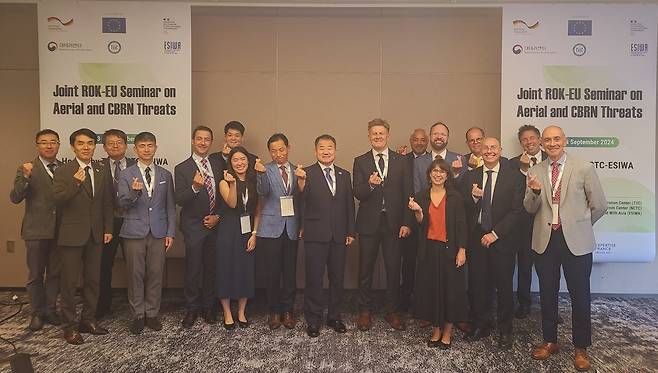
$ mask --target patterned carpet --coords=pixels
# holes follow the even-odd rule
[[[345,319],[349,331],[342,336],[324,327],[319,338],[311,339],[305,335],[305,325],[301,322],[294,331],[283,328],[272,332],[267,328],[264,297],[261,293],[248,309],[252,324],[250,328],[228,332],[220,324],[209,326],[199,320],[193,329],[187,330],[179,326],[183,315],[183,301],[180,291],[167,291],[163,300],[162,319],[165,328],[160,333],[147,330],[139,336],[131,335],[128,329],[130,316],[124,292],[117,292],[113,316],[101,323],[112,332],[105,336],[85,336],[85,344],[81,346],[67,345],[60,337],[60,329],[49,326],[34,334],[26,329],[30,315],[25,311],[0,326],[0,335],[15,342],[20,352],[39,353],[31,358],[36,372],[340,372],[575,372],[572,363],[573,350],[570,340],[570,308],[567,296],[560,298],[560,312],[566,322],[560,327],[559,340],[563,347],[563,351],[543,363],[529,359],[532,346],[541,342],[539,309],[535,301],[530,318],[514,321],[514,349],[505,352],[498,350],[495,335],[485,340],[470,344],[463,341],[460,331],[454,336],[452,350],[427,349],[424,342],[429,336],[429,329],[420,329],[413,321],[404,332],[392,331],[378,313],[372,331],[364,333],[355,329],[355,292],[347,292]],[[595,296],[592,303],[593,345],[589,350],[594,372],[658,372],[658,298],[626,298]],[[11,348],[4,343],[0,348],[0,360],[10,354]],[[0,319],[12,313],[12,307],[0,306]],[[8,301],[10,293],[4,290],[0,295],[0,301]],[[0,372],[10,372],[9,363],[0,364]],[[297,297],[297,308],[301,309],[303,294]],[[377,303],[381,305],[383,294],[377,294]],[[18,293],[22,300],[25,293]]]

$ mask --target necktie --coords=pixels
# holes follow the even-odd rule
[[[380,173],[380,178],[384,178],[385,163],[384,158],[382,153],[378,153],[377,156],[379,157],[378,161],[378,165]]]
[[[56,164],[54,163],[49,163],[47,166],[48,170],[49,168],[50,173],[54,175],[55,170],[56,166]],[[51,178],[53,177],[52,175]]]
[[[530,166],[532,167],[533,166],[537,164],[537,158],[534,156],[530,158],[531,160]]]
[[[114,163],[114,172],[113,183],[115,194],[118,190],[118,182],[120,174],[121,169],[119,160],[115,160]]]
[[[85,178],[83,182],[83,183],[88,190],[91,194],[93,197],[93,188],[90,173],[91,166],[87,166],[84,168],[85,172]]]
[[[443,157],[441,157],[438,153],[434,158],[434,160],[439,159],[443,159]]]
[[[331,171],[332,171],[330,167],[328,167],[324,169],[326,179],[329,185],[330,190],[333,196],[334,194],[335,196],[335,191],[333,187],[333,179],[331,175]]]
[[[288,175],[287,170],[285,165],[280,165],[279,168],[281,172],[281,175],[284,187],[285,187],[287,195],[288,194],[290,194],[290,187],[288,179]]]
[[[560,199],[561,183],[557,185],[557,180],[559,176],[559,163],[556,161],[552,162],[551,182],[553,195],[552,200],[553,203],[559,205]],[[558,223],[552,225],[552,230],[558,230],[561,226],[561,222],[559,216],[559,209],[558,212]]]
[[[146,167],[145,172],[145,178],[147,185],[148,186],[150,187],[152,179],[151,178],[151,173],[150,175],[151,170],[150,167]]]
[[[493,227],[492,216],[492,205],[491,201],[492,193],[492,178],[493,170],[487,170],[487,180],[485,184],[484,192],[483,197],[481,204],[482,207],[481,212],[481,224],[483,231],[487,232],[491,231]]]
[[[204,169],[203,178],[204,176],[204,184],[208,195],[209,201],[209,208],[211,213],[214,212],[215,207],[216,203],[214,189],[213,191],[212,181],[209,174],[208,161],[206,157],[201,160],[201,164]]]

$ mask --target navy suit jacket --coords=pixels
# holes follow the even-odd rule
[[[260,210],[260,221],[257,233],[257,237],[273,238],[279,238],[285,229],[289,239],[294,240],[298,239],[299,229],[299,204],[300,202],[297,183],[297,178],[294,172],[296,167],[289,162],[290,172],[290,193],[285,189],[279,167],[275,162],[265,163],[266,173],[257,173],[257,191],[259,195]],[[293,197],[294,212],[294,216],[282,217],[280,197],[288,195]]]
[[[429,188],[429,183],[426,172],[433,160],[431,151],[425,154],[414,159],[413,186],[414,194],[417,194],[421,190]],[[451,151],[447,151],[445,160],[450,164],[454,161],[457,160],[460,155]],[[466,171],[463,169],[461,175]]]

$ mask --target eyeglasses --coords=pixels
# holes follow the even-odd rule
[[[431,174],[447,174],[447,171],[443,170],[444,169],[435,168],[435,169],[430,170]]]
[[[469,143],[473,143],[471,144],[477,143],[481,143],[483,139],[484,138],[477,138],[473,139],[469,139],[468,142]]]
[[[37,145],[45,147],[52,147],[57,146],[61,143],[57,141],[40,141],[35,143],[37,144]]]
[[[109,141],[104,144],[108,146],[110,147],[114,147],[121,146],[125,144],[123,141],[119,140],[120,141]]]

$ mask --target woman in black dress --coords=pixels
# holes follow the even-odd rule
[[[228,156],[228,170],[224,170],[224,178],[219,183],[219,192],[221,196],[219,211],[220,219],[218,230],[217,263],[217,294],[220,300],[224,315],[224,328],[229,329],[235,329],[235,324],[230,307],[231,299],[238,299],[238,324],[243,328],[249,327],[249,323],[245,313],[247,299],[254,297],[255,287],[255,262],[254,251],[256,244],[256,232],[259,221],[258,195],[256,189],[256,176],[253,169],[249,169],[248,152],[242,147],[237,147],[232,149]]]
[[[410,198],[409,205],[420,225],[414,309],[418,317],[423,320],[429,320],[433,326],[432,334],[428,342],[428,347],[450,348],[453,324],[467,320],[467,302],[465,282],[464,264],[466,260],[465,247],[467,243],[467,228],[462,197],[452,185],[453,179],[450,165],[441,158],[433,161],[426,172],[430,187],[418,193],[415,198]]]

